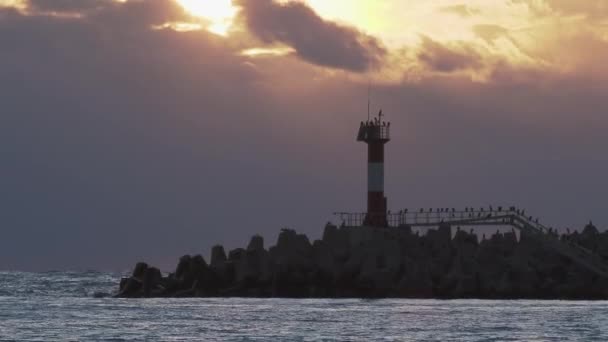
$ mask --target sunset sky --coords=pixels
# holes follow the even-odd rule
[[[271,245],[281,227],[292,227],[317,239],[334,211],[364,211],[366,185],[365,146],[354,141],[359,122],[367,118],[367,94],[370,83],[373,112],[382,108],[391,122],[393,139],[387,146],[386,181],[389,208],[518,205],[553,227],[581,227],[591,219],[602,229],[608,227],[608,90],[608,3],[603,0],[319,0],[297,1],[241,0],[0,0],[0,232],[0,269],[126,269],[139,259],[170,268],[182,253],[207,253],[216,242],[231,248],[244,245],[252,234],[261,233]]]

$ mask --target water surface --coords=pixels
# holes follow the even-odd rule
[[[608,302],[564,301],[404,300],[360,300],[356,299],[336,300],[249,299],[128,299],[94,298],[95,294],[115,292],[120,275],[94,272],[59,272],[37,273],[0,272],[0,341],[200,341],[433,341],[608,341]]]

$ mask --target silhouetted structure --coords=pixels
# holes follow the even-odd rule
[[[390,123],[383,122],[381,110],[377,118],[361,123],[357,139],[368,144],[368,196],[366,213],[336,213],[341,219],[340,227],[327,223],[322,238],[311,243],[306,236],[289,229],[282,231],[275,246],[265,249],[263,238],[254,236],[246,249],[238,248],[226,254],[222,246],[214,246],[209,265],[201,255],[182,257],[173,273],[163,277],[159,269],[138,262],[131,277],[122,279],[117,297],[208,297],[212,296],[279,297],[346,297],[487,298],[608,299],[608,232],[600,233],[591,222],[582,231],[560,236],[555,229],[546,227],[523,210],[513,207],[492,206],[459,210],[455,208],[403,209],[394,214],[387,210],[387,200],[384,194],[384,146],[390,139]],[[510,232],[502,233],[498,230],[488,238],[483,234],[480,242],[472,227],[512,227]],[[451,227],[457,227],[454,236]],[[421,228],[427,234],[419,234]]]
[[[509,226],[531,236],[535,236],[562,256],[568,258],[594,273],[603,277],[608,277],[608,264],[603,258],[599,258],[594,252],[575,243],[566,244],[561,241],[555,231],[540,224],[539,220],[512,206],[507,210],[503,210],[502,206],[495,207],[491,205],[477,209],[468,207],[463,211],[458,211],[454,208],[429,208],[428,212],[423,209],[416,211],[402,210],[392,215],[387,209],[387,200],[384,194],[384,145],[390,141],[390,123],[385,123],[382,119],[382,110],[379,115],[371,121],[361,122],[357,139],[368,144],[368,196],[366,213],[334,213],[339,216],[343,226],[352,228],[363,227],[403,227],[407,229],[464,226],[490,227],[495,226],[504,227]]]

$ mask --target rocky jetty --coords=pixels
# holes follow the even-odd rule
[[[498,233],[480,239],[476,234],[447,226],[419,235],[406,226],[398,228],[339,227],[329,224],[325,228],[322,239],[311,242],[306,236],[289,229],[282,229],[275,246],[265,249],[262,236],[254,236],[246,248],[239,248],[226,252],[222,246],[213,247],[209,263],[201,255],[181,257],[174,272],[164,277],[159,269],[141,262],[136,265],[131,277],[122,279],[117,297],[135,298],[148,297],[246,297],[343,298],[347,297],[368,298],[490,298],[512,299],[521,298],[550,299],[608,299],[608,279],[586,269],[568,258],[557,253],[544,242],[544,238],[523,233],[517,238],[515,232]],[[603,256],[608,256],[608,233],[600,233],[591,223],[583,231],[556,237],[567,243],[576,243]]]

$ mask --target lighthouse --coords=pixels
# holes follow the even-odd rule
[[[361,123],[357,137],[357,141],[364,142],[368,145],[368,182],[367,205],[367,210],[364,221],[364,225],[376,227],[388,227],[387,212],[387,200],[384,194],[384,145],[390,141],[390,123],[384,122],[382,109],[376,118]]]

